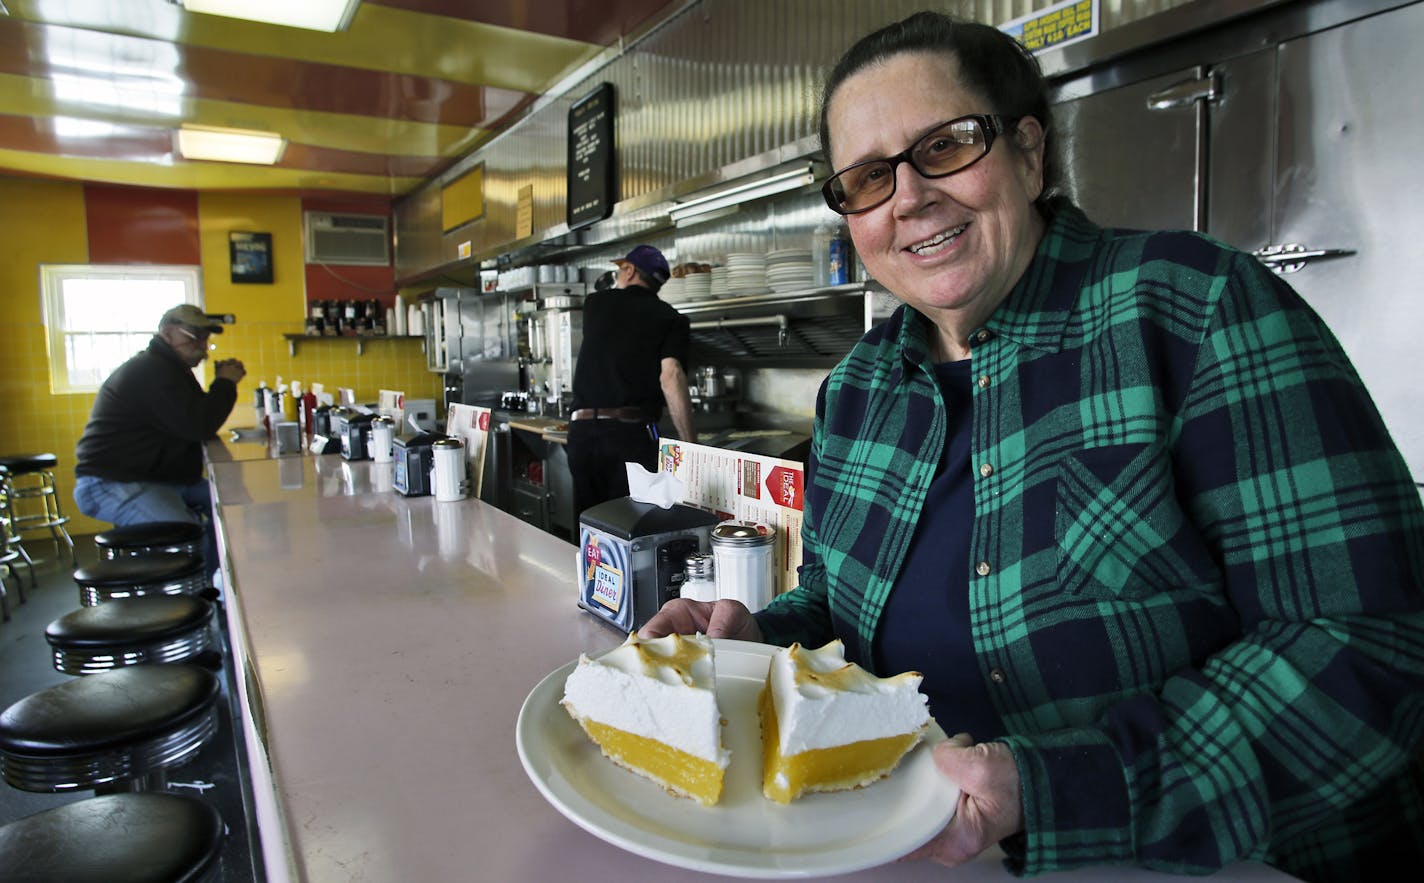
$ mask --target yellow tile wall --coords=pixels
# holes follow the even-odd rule
[[[300,341],[294,356],[282,334],[301,332],[304,322],[305,288],[301,233],[301,207],[299,198],[224,194],[199,194],[199,220],[205,305],[209,311],[234,313],[238,322],[213,340],[219,344],[213,358],[242,358],[249,375],[239,389],[239,405],[248,404],[259,379],[274,385],[279,374],[285,381],[320,382],[333,392],[339,385],[352,387],[361,401],[374,400],[379,389],[399,389],[411,397],[442,398],[441,375],[429,372],[418,340],[369,340],[359,358],[353,340]],[[71,517],[70,533],[89,535],[110,526],[79,514],[72,501],[74,450],[92,408],[94,394],[51,394],[38,272],[41,264],[83,264],[89,262],[83,186],[66,182],[0,177],[0,338],[0,454],[52,452],[60,459],[56,472],[63,511]],[[273,285],[235,285],[230,282],[227,233],[235,229],[273,233]]]

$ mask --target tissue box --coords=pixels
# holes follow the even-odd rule
[[[711,529],[721,520],[713,512],[677,503],[669,508],[624,497],[591,507],[581,514],[577,564],[578,606],[626,634],[639,628],[668,600],[677,597],[687,556],[709,552]]]

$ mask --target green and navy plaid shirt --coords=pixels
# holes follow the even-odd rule
[[[1424,515],[1417,490],[1365,389],[1330,331],[1291,289],[1253,258],[1195,234],[1103,230],[1066,205],[1058,210],[1030,268],[988,322],[972,335],[974,509],[968,592],[974,648],[1021,773],[1026,832],[1005,843],[1013,870],[1034,873],[1094,864],[1132,863],[1167,871],[1204,873],[1238,860],[1265,860],[1308,879],[1369,879],[1373,861],[1424,859],[1424,773],[1411,762],[1424,736]],[[904,306],[857,344],[822,386],[808,469],[801,584],[757,616],[767,641],[816,645],[840,636],[851,658],[869,662],[886,599],[906,556],[946,435],[947,419],[931,367],[925,317]]]

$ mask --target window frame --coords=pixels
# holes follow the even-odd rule
[[[106,370],[92,383],[74,381],[71,377],[68,341],[70,337],[93,336],[95,331],[71,332],[67,325],[62,294],[65,282],[72,279],[126,281],[177,281],[184,286],[184,299],[169,306],[186,303],[203,308],[201,267],[194,265],[105,265],[80,264],[41,264],[40,269],[41,312],[45,326],[49,375],[51,394],[94,394],[107,376],[117,364]],[[130,329],[116,329],[111,332],[100,331],[96,333],[129,334]],[[156,317],[151,332],[157,332]]]

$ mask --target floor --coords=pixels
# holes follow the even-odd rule
[[[24,579],[27,602],[20,603],[15,578],[6,578],[11,619],[0,623],[0,710],[30,694],[71,678],[53,668],[44,632],[49,622],[81,605],[67,548],[58,556],[53,544],[41,538],[24,544],[35,562],[35,586],[31,588],[28,571],[20,564],[16,574]],[[265,878],[253,856],[261,854],[255,837],[249,834],[246,766],[240,739],[234,739],[231,666],[225,666],[218,733],[190,763],[169,772],[169,790],[200,795],[218,808],[229,828],[220,866],[210,879],[224,883],[261,883]],[[92,792],[57,794],[23,792],[0,781],[0,826],[18,818],[91,796]],[[80,567],[96,559],[91,537],[74,537]]]

